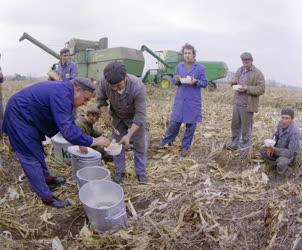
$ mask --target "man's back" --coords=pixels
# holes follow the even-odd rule
[[[61,112],[69,112],[71,115],[73,103],[73,97],[72,84],[69,80],[62,83],[61,81],[45,81],[30,86],[23,89],[12,96],[8,102],[7,107],[8,110],[12,109],[11,112],[17,112],[21,119],[30,125],[38,129],[42,134],[46,134],[47,136],[51,136],[58,131],[57,126],[55,122],[55,118],[58,114],[53,110],[53,106],[61,103],[63,108]],[[4,127],[6,126],[4,123]]]

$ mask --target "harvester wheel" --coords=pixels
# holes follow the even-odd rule
[[[172,77],[168,75],[167,75],[163,76],[163,77],[160,83],[161,88],[165,89],[169,88],[171,84],[170,83],[172,79]]]
[[[211,81],[209,81],[208,85],[208,89],[209,91],[213,91],[217,89],[217,86],[215,82]]]

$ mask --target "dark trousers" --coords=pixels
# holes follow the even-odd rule
[[[179,122],[174,121],[170,121],[169,125],[162,141],[163,144],[172,144],[178,134],[180,129],[181,123]],[[196,128],[197,124],[196,123],[192,123],[190,124],[186,124],[186,128],[184,136],[182,142],[182,148],[185,149],[189,149],[191,145]]]

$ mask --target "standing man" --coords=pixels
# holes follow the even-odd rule
[[[2,138],[3,140],[2,136],[3,136],[2,130],[3,118],[3,103],[2,86],[3,81],[4,83],[4,78],[1,67],[0,68],[0,143],[2,143]],[[0,60],[1,58],[1,52],[0,54]]]
[[[106,138],[102,137],[94,138],[83,133],[75,124],[72,114],[73,107],[77,107],[85,104],[92,98],[95,87],[89,79],[80,77],[70,81],[47,81],[38,83],[25,88],[11,96],[7,104],[4,116],[3,131],[8,135],[11,146],[13,147],[24,171],[33,189],[43,202],[51,206],[58,208],[62,208],[70,205],[68,201],[64,201],[52,195],[49,186],[58,186],[64,184],[64,178],[52,176],[49,172],[45,161],[42,143],[45,139],[45,135],[51,137],[60,132],[66,140],[75,145],[86,146],[108,146],[111,142]]]
[[[238,69],[233,80],[231,82],[231,86],[236,85],[240,85],[239,91],[235,91],[233,105],[233,113],[231,125],[232,135],[231,141],[226,145],[228,149],[235,150],[240,149],[241,153],[240,158],[246,158],[249,154],[250,148],[252,144],[252,137],[253,117],[255,112],[258,112],[259,100],[259,96],[264,94],[265,90],[265,80],[262,72],[253,65],[253,58],[250,52],[244,52],[241,56],[243,66]]]
[[[186,130],[182,142],[181,157],[186,157],[189,153],[195,130],[198,123],[202,121],[202,113],[201,109],[202,103],[201,92],[201,88],[206,88],[208,84],[205,73],[205,67],[195,61],[196,51],[192,45],[186,43],[182,48],[182,53],[185,61],[177,65],[175,75],[172,81],[178,88],[176,94],[170,123],[160,144],[154,146],[157,148],[163,148],[172,144],[179,132],[182,123],[186,124]],[[189,76],[190,82],[185,84],[181,83],[181,78],[187,78]]]
[[[260,152],[263,158],[267,160],[271,166],[276,167],[279,175],[283,176],[285,173],[288,167],[294,160],[299,150],[299,146],[300,134],[299,129],[295,122],[293,121],[294,117],[294,110],[290,108],[283,108],[281,112],[281,119],[277,127],[275,134],[273,136],[273,140],[277,142],[274,146],[263,148]]]
[[[71,80],[78,76],[78,69],[75,63],[71,61],[70,56],[70,52],[68,48],[63,48],[60,52],[60,61],[56,70],[61,80],[65,81],[66,80]]]
[[[116,173],[113,180],[117,183],[121,182],[125,174],[125,148],[129,147],[130,141],[133,142],[135,170],[140,184],[147,184],[147,179],[145,170],[147,159],[147,150],[145,138],[146,110],[146,99],[145,88],[141,80],[133,75],[127,74],[125,65],[119,62],[115,61],[107,65],[104,70],[104,77],[98,85],[97,93],[97,107],[101,110],[107,125],[116,129],[119,131],[120,135],[113,131],[113,138],[125,146],[120,154],[114,157],[114,162],[116,169]],[[110,104],[110,110],[108,110],[108,100]]]

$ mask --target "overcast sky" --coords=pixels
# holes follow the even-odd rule
[[[197,60],[220,60],[226,62],[230,70],[235,70],[241,65],[240,54],[245,51],[251,52],[254,57],[254,64],[262,70],[266,78],[271,78],[286,84],[302,86],[300,73],[302,53],[302,1],[298,0],[281,1],[277,0],[255,0],[251,1],[235,0],[222,1],[208,0],[185,0],[181,1],[155,0],[150,1],[128,0],[93,1],[85,0],[44,1],[26,0],[0,0],[0,50],[2,57],[0,64],[5,74],[21,73],[27,75],[42,76],[56,60],[32,44],[28,41],[18,42],[19,38],[23,32],[27,32],[56,51],[60,50],[69,39],[76,38],[95,40],[105,36],[109,38],[109,47],[124,46],[139,49],[143,43],[155,50],[166,49],[179,50],[186,41],[192,44],[197,48]],[[154,64],[154,59],[147,57],[146,67]]]

